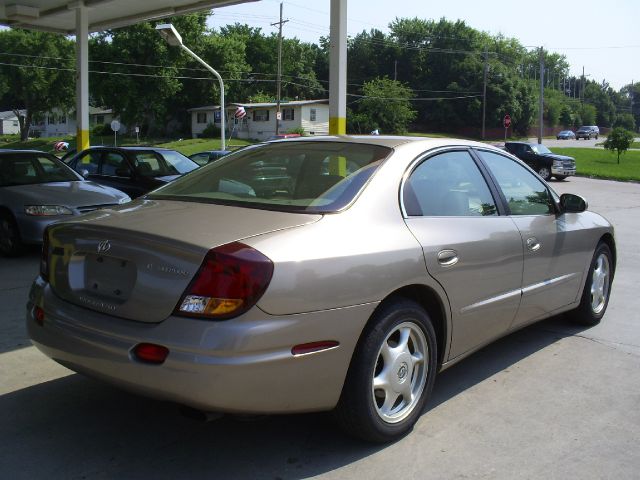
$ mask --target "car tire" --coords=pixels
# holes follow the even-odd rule
[[[352,359],[339,402],[333,414],[342,429],[350,435],[370,442],[383,443],[393,441],[407,434],[418,420],[432,391],[437,369],[437,342],[434,328],[426,311],[417,303],[404,299],[398,299],[383,306],[375,312],[360,338]]]
[[[538,174],[543,180],[548,181],[550,180],[551,176],[551,171],[549,167],[543,166],[537,169]]]
[[[563,181],[568,177],[561,175],[557,175],[553,176],[555,177],[557,181]]]
[[[595,250],[587,276],[580,303],[578,307],[569,313],[570,318],[577,323],[588,326],[593,326],[598,324],[604,315],[607,308],[610,296],[613,277],[615,268],[611,251],[608,245],[604,242],[600,242]]]
[[[10,257],[18,255],[23,251],[24,247],[20,235],[17,223],[11,214],[7,212],[0,212],[0,254],[4,256]]]

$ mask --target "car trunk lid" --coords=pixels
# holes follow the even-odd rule
[[[161,322],[173,312],[183,293],[198,270],[206,254],[211,248],[257,235],[312,223],[320,219],[321,215],[298,214],[198,203],[155,200],[141,200],[122,207],[94,212],[79,219],[52,226],[50,233],[50,266],[49,281],[54,292],[66,301],[89,309],[132,320],[153,323]]]

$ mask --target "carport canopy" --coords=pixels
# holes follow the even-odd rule
[[[208,10],[220,7],[251,2],[258,0],[73,0],[0,0],[0,25],[18,28],[34,29],[76,36],[76,89],[77,147],[79,151],[89,147],[89,127],[88,48],[88,33],[114,28],[122,27],[145,21],[161,19],[172,16]],[[331,0],[331,66],[336,66],[334,74],[330,78],[332,84],[339,78],[338,83],[346,85],[346,10],[347,0]],[[341,121],[329,119],[338,129],[333,128],[331,133],[344,133],[343,128],[346,109],[346,87],[341,100],[333,93],[337,85],[332,85],[330,91],[332,117],[341,117]]]

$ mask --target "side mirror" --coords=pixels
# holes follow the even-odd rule
[[[563,213],[577,213],[584,212],[588,207],[587,201],[582,197],[578,195],[567,193],[561,195],[560,200],[560,205]]]
[[[87,179],[89,175],[89,171],[86,169],[81,169],[79,172],[82,177],[86,179]]]

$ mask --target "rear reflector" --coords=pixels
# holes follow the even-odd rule
[[[145,343],[140,343],[133,349],[133,353],[136,359],[146,363],[157,364],[162,364],[165,360],[169,353],[168,348],[160,345]]]
[[[34,309],[34,318],[37,324],[41,326],[43,326],[45,317],[45,314],[43,309],[37,306]]]
[[[302,355],[306,354],[319,352],[325,350],[336,348],[340,343],[336,341],[319,341],[317,342],[313,342],[302,344],[297,345],[293,347],[291,351],[293,355]]]

